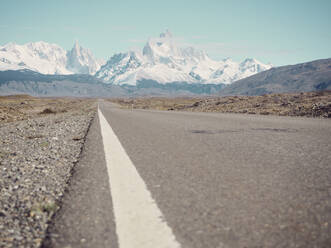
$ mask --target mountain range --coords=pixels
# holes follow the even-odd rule
[[[156,81],[147,79],[140,81],[135,85],[117,85],[109,83],[107,85],[103,80],[91,75],[85,74],[55,75],[46,75],[26,69],[22,70],[14,70],[0,71],[0,95],[19,94],[28,94],[36,96],[65,96],[88,97],[115,97],[158,96],[172,96],[217,95],[261,95],[271,93],[305,92],[310,91],[331,90],[331,58],[298,64],[272,68],[270,69],[240,80],[229,85],[219,84],[204,84],[180,82],[166,83],[161,84]]]
[[[271,64],[264,64],[254,59],[247,59],[239,63],[235,62],[228,58],[220,61],[213,60],[203,51],[190,47],[181,47],[176,44],[175,40],[170,32],[166,31],[157,38],[150,38],[141,51],[130,51],[113,55],[105,64],[94,57],[91,51],[80,46],[76,40],[73,48],[69,52],[55,44],[51,44],[43,42],[28,43],[24,45],[19,45],[10,43],[0,47],[0,70],[12,70],[27,69],[44,74],[88,74],[93,75],[107,83],[117,85],[136,85],[141,81],[148,80],[152,80],[162,84],[180,82],[203,84],[229,84],[237,80],[253,75],[257,73],[271,68]]]
[[[99,70],[102,64],[102,61],[95,58],[90,50],[82,47],[76,41],[72,49],[68,51],[57,45],[39,41],[41,42],[28,43],[23,45],[19,45],[14,43],[9,43],[3,46],[0,46],[0,71],[9,70],[16,70],[27,69],[44,74],[55,74],[59,75],[76,74],[88,74],[93,75]]]
[[[38,96],[116,97],[121,96],[179,96],[206,95],[259,95],[271,93],[299,92],[331,89],[331,59],[318,60],[295,65],[276,67],[259,62],[255,59],[246,59],[239,63],[226,59],[219,61],[213,60],[203,51],[190,47],[182,47],[177,45],[170,32],[166,31],[157,38],[150,38],[141,50],[115,54],[106,62],[96,58],[89,49],[83,48],[76,41],[72,49],[68,51],[57,45],[43,42],[28,43],[24,45],[19,45],[12,43],[0,47],[0,95],[17,94],[23,93]]]
[[[247,59],[240,63],[235,62],[228,58],[220,61],[213,60],[203,51],[190,47],[181,47],[176,44],[175,40],[170,32],[166,31],[165,33],[161,33],[158,38],[150,38],[141,51],[131,51],[124,53],[120,53],[113,55],[101,69],[96,73],[96,77],[103,79],[106,83],[110,83],[118,85],[128,84],[129,85],[136,85],[138,81],[149,80],[153,80],[162,84],[174,82],[182,82],[204,84],[229,84],[235,81],[243,78],[271,68],[273,66],[264,64],[254,59]]]

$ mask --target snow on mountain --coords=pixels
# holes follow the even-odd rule
[[[77,73],[88,74],[94,74],[101,66],[98,61],[93,56],[90,50],[80,47],[76,41],[75,45],[71,51],[67,51],[55,44],[52,44],[41,41],[39,42],[29,43],[22,45],[18,45],[14,43],[9,43],[1,47],[0,48],[0,70],[11,70],[28,69],[39,72],[43,74],[73,74]]]
[[[150,38],[141,51],[131,51],[124,53],[115,54],[105,63],[101,60],[96,59],[90,50],[82,47],[76,42],[71,50],[67,51],[55,44],[50,44],[42,41],[20,45],[14,43],[10,43],[0,47],[0,70],[11,70],[28,69],[45,74],[89,74],[94,75],[108,83],[119,85],[125,84],[136,85],[138,81],[145,79],[150,79],[162,83],[175,82],[202,83],[206,84],[211,83],[217,84],[222,83],[228,84],[232,82],[271,68],[271,65],[264,64],[254,59],[247,59],[240,63],[235,62],[230,59],[225,59],[221,61],[212,60],[205,52],[191,47],[179,47],[168,30],[157,38]]]
[[[36,71],[45,74],[70,74],[71,72],[65,68],[66,63],[67,59],[66,55],[66,51],[59,46],[54,44],[50,44],[45,42],[39,41],[41,42],[29,43],[22,45],[18,45],[14,43],[10,43],[0,48],[0,70],[7,70],[11,69],[15,70],[22,69],[28,69]]]
[[[230,59],[226,59],[221,61],[214,61],[203,51],[190,47],[183,48],[178,46],[168,30],[157,38],[150,38],[142,50],[143,51],[130,51],[126,53],[122,53],[116,54],[110,58],[107,62],[95,75],[106,82],[119,85],[125,84],[136,85],[137,81],[145,79],[151,79],[161,83],[177,82],[200,83],[216,83],[214,84],[223,83],[228,84],[232,82],[271,68],[271,65],[264,64],[254,59],[247,59],[240,63],[235,62]]]
[[[75,73],[80,74],[89,74],[93,75],[94,74],[100,69],[100,65],[98,60],[95,59],[92,53],[89,49],[81,48],[83,47],[79,46],[78,42],[76,41],[74,46],[71,51],[67,51],[67,69]]]

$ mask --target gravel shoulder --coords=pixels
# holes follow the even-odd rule
[[[0,145],[0,247],[40,247],[44,239],[49,222],[61,206],[61,201],[71,177],[73,168],[79,159],[87,131],[95,114],[96,104],[94,100],[72,99],[42,99],[17,96],[8,102],[8,98],[1,100]],[[15,109],[17,105],[25,107]],[[32,100],[32,105],[27,101]],[[26,102],[21,104],[22,100]]]
[[[107,247],[118,248],[114,216],[112,211],[113,207],[109,187],[109,182],[100,127],[99,118],[96,116],[93,120],[86,138],[79,162],[75,165],[68,189],[62,200],[61,208],[54,216],[47,230],[47,236],[43,243],[42,247],[55,248],[71,247],[72,248]]]

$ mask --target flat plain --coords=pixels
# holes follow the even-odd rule
[[[292,116],[322,117],[327,118],[331,118],[331,91],[322,91],[318,92],[297,93],[279,94],[270,94],[259,96],[241,96],[211,97],[178,97],[174,98],[156,97],[124,98],[110,99],[110,101],[119,104],[124,108],[164,110],[175,111],[208,112],[233,113],[258,114],[265,115]]]

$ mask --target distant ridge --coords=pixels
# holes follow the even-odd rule
[[[47,75],[25,69],[23,70],[16,70],[0,71],[0,95],[5,95],[28,94],[34,96],[53,96],[58,97],[62,96],[85,97],[102,97],[125,96],[127,92],[118,86],[108,85],[97,79],[93,76],[84,74],[60,75]]]
[[[292,65],[271,68],[270,70],[264,71],[249,77],[242,79],[231,84],[222,89],[219,93],[221,95],[260,95],[272,93],[308,92],[310,91],[327,90],[331,90],[331,58],[324,59]]]
[[[0,71],[0,95],[27,94],[35,96],[63,96],[86,97],[113,97],[156,96],[187,96],[216,94],[225,85],[221,84],[189,84],[185,82],[180,82],[161,84],[152,80],[146,80],[138,81],[136,85],[124,85],[120,86],[111,84],[105,84],[102,80],[87,74],[57,75],[46,75],[30,70],[24,69],[22,70],[16,70]]]

